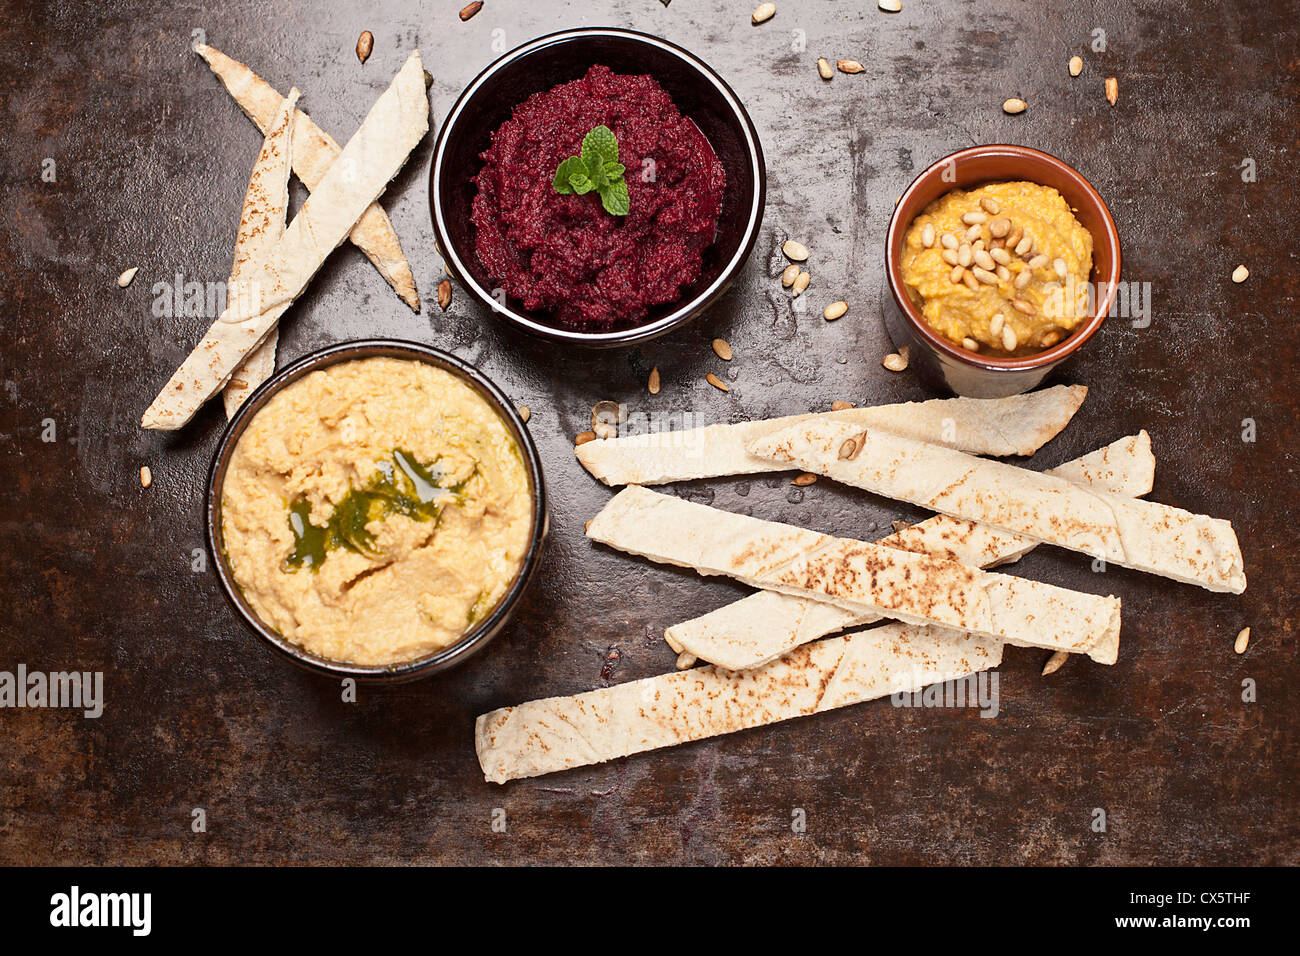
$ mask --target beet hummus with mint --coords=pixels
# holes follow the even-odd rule
[[[548,311],[563,326],[579,331],[598,332],[642,323],[653,306],[675,302],[699,276],[704,252],[714,240],[725,184],[724,170],[709,143],[692,121],[682,116],[664,89],[650,76],[621,76],[598,64],[582,78],[531,96],[494,132],[475,181],[478,189],[472,205],[477,257],[495,282],[530,310]],[[617,140],[617,165],[604,167],[620,173],[626,185],[626,215],[613,215],[596,189],[581,194],[557,190],[557,169],[571,157],[583,157],[584,137],[603,125]]]

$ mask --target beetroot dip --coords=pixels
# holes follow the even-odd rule
[[[704,250],[713,242],[725,184],[725,172],[708,142],[693,122],[681,115],[666,92],[652,77],[616,75],[606,66],[596,65],[582,78],[531,96],[492,135],[490,148],[480,155],[485,164],[475,179],[478,190],[472,205],[476,252],[483,267],[504,290],[530,310],[549,311],[560,324],[574,330],[596,332],[642,323],[653,306],[674,302],[699,277]],[[556,170],[563,159],[579,154],[584,135],[601,124],[610,128],[617,138],[630,200],[630,213],[619,218],[606,212],[596,191],[582,195],[557,193],[552,185]]]

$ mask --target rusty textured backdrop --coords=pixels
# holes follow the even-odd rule
[[[864,1],[784,0],[774,21],[752,28],[750,0],[492,0],[466,24],[456,2],[318,3],[10,3],[0,21],[0,230],[4,493],[0,498],[0,668],[104,670],[107,705],[98,721],[64,710],[0,710],[0,862],[428,862],[1299,863],[1296,646],[1296,160],[1300,72],[1300,3],[919,1],[890,16]],[[209,571],[192,572],[205,473],[222,424],[216,405],[175,436],[139,431],[139,414],[209,320],[153,316],[155,282],[225,280],[240,202],[260,137],[189,47],[195,29],[282,89],[297,84],[314,119],[344,141],[414,45],[424,52],[436,118],[497,51],[572,25],[622,25],[665,35],[707,58],[733,84],[753,115],[768,154],[770,187],[763,240],[743,279],[710,315],[673,336],[630,351],[580,353],[519,337],[459,296],[445,314],[431,304],[439,272],[425,196],[431,136],[385,195],[427,305],[411,314],[353,247],[337,251],[283,324],[281,361],[347,338],[391,335],[439,345],[480,365],[532,413],[555,507],[544,568],[514,626],[465,669],[342,704],[338,686],[277,661],[235,622]],[[1073,661],[1049,680],[1038,677],[1046,653],[1008,648],[997,720],[964,711],[895,710],[884,701],[502,788],[483,783],[471,743],[473,717],[497,706],[662,673],[673,666],[661,629],[733,599],[741,589],[591,547],[581,526],[610,495],[576,466],[570,444],[598,398],[725,421],[827,407],[837,397],[870,404],[930,397],[914,379],[879,367],[887,345],[875,307],[883,231],[894,199],[922,166],[957,147],[1000,140],[1041,147],[1078,166],[1109,200],[1124,242],[1125,279],[1152,284],[1151,327],[1113,318],[1064,377],[1093,389],[1077,420],[1032,463],[1045,468],[1145,426],[1155,440],[1158,500],[1232,519],[1243,545],[1251,589],[1228,597],[1118,569],[1096,576],[1077,555],[1040,548],[1015,573],[1123,598],[1124,639],[1117,667]],[[702,481],[678,492],[727,508],[869,539],[911,510],[838,488],[765,479]],[[775,238],[789,233],[811,246],[813,285],[797,309],[778,288]],[[860,58],[867,72],[820,81],[816,56]],[[843,321],[824,323],[819,308],[840,297],[853,305]],[[374,31],[374,54],[362,67],[352,51],[362,29]],[[724,365],[708,349],[714,335],[729,338],[737,357]],[[653,364],[663,370],[664,392],[650,399],[643,386]],[[1247,624],[1255,635],[1245,656],[1233,655],[1233,636]],[[1020,117],[999,110],[1011,94],[1031,103]],[[1102,97],[1107,75],[1119,78],[1118,106]],[[492,808],[507,810],[507,833],[491,832]],[[194,807],[206,809],[208,832],[190,832]],[[113,281],[129,265],[141,270],[129,290]],[[732,384],[726,395],[703,382],[711,370]],[[807,811],[807,833],[791,832],[793,809]],[[1106,833],[1091,830],[1094,807],[1108,812]],[[1257,683],[1258,703],[1241,702],[1244,679]],[[1087,68],[1072,80],[1065,64],[1077,52]],[[1253,274],[1240,286],[1227,278],[1240,262]],[[140,489],[140,465],[153,467],[153,487]]]

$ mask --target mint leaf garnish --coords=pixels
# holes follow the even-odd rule
[[[619,162],[618,140],[608,127],[601,125],[588,132],[582,142],[580,155],[566,158],[558,166],[552,185],[558,193],[583,195],[594,190],[600,195],[603,208],[612,215],[625,216],[630,210],[630,202],[626,182],[624,178],[625,166]]]
[[[620,178],[605,189],[600,191],[600,195],[604,209],[613,216],[626,216],[630,210],[630,201],[626,181]]]

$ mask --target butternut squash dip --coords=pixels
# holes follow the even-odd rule
[[[377,357],[344,362],[312,372],[279,392],[254,416],[234,448],[222,487],[221,516],[226,559],[240,590],[259,618],[291,642],[328,659],[364,665],[390,665],[422,657],[455,643],[499,602],[513,581],[529,546],[532,518],[531,489],[521,452],[504,421],[480,394],[455,375],[422,361]]]
[[[1057,344],[1088,316],[1093,299],[1088,282],[1092,267],[1093,238],[1074,216],[1068,203],[1056,189],[1029,182],[990,183],[969,191],[956,189],[935,200],[911,223],[904,238],[901,266],[905,289],[927,323],[955,345],[998,357],[1025,356]]]

